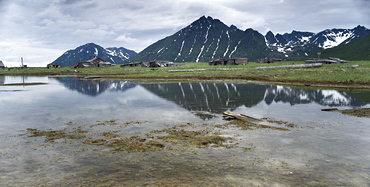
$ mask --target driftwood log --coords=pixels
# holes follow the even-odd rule
[[[288,68],[307,68],[318,67],[322,67],[322,63],[315,63],[311,64],[305,64],[293,65],[277,66],[260,67],[255,68],[258,70],[259,69],[273,69]]]
[[[249,128],[256,129],[260,129],[258,128],[266,129],[270,129],[282,131],[289,131],[289,128],[279,127],[267,125],[262,124],[262,122],[270,122],[270,121],[262,119],[259,119],[248,116],[242,114],[238,114],[230,112],[224,112],[223,114],[227,116],[227,117],[231,117],[235,119],[235,120],[239,120],[244,122],[248,122],[241,125],[239,123],[239,127],[246,129],[251,129]],[[286,126],[289,125],[288,123]]]
[[[250,122],[261,122],[264,120],[262,120],[248,116],[246,115],[233,113],[231,112],[224,112],[223,114],[227,116],[233,117],[240,120]]]

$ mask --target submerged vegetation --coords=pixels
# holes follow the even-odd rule
[[[277,69],[256,70],[257,67],[275,66],[299,64],[303,64],[303,61],[289,61],[270,64],[263,64],[251,62],[247,65],[231,66],[222,66],[223,69],[231,69],[228,71],[223,70],[203,71],[172,72],[168,70],[214,69],[214,66],[209,66],[208,63],[188,63],[182,64],[176,67],[156,68],[134,67],[129,67],[121,68],[118,64],[117,66],[100,68],[86,68],[74,69],[71,67],[66,67],[53,69],[41,68],[34,68],[12,69],[9,71],[2,71],[0,74],[7,75],[72,75],[84,77],[94,75],[104,79],[140,79],[147,80],[160,79],[164,80],[183,79],[196,79],[201,80],[224,79],[236,79],[252,81],[283,82],[281,83],[299,83],[305,85],[315,84],[338,85],[370,85],[370,61],[350,61],[349,63],[324,65],[318,68]]]
[[[87,145],[102,146],[110,148],[113,153],[124,151],[129,152],[149,152],[158,151],[164,149],[172,150],[178,148],[183,149],[180,147],[196,148],[219,147],[230,148],[237,147],[237,140],[235,139],[235,135],[223,135],[219,129],[234,128],[245,130],[268,129],[282,131],[288,131],[292,126],[286,125],[289,122],[275,121],[271,119],[265,121],[271,124],[276,124],[273,126],[238,120],[232,120],[228,123],[215,125],[211,124],[195,124],[191,123],[174,125],[174,126],[162,129],[153,130],[144,134],[138,134],[131,136],[124,135],[121,130],[106,129],[101,132],[96,132],[93,127],[102,126],[117,126],[120,128],[118,129],[151,122],[137,122],[133,121],[121,123],[118,123],[116,119],[105,121],[98,121],[94,124],[90,125],[79,125],[73,122],[69,122],[65,124],[66,128],[62,130],[41,130],[28,128],[25,135],[28,137],[44,137],[44,143],[54,143],[61,139],[63,143],[69,140],[81,140],[82,143]],[[253,148],[247,147],[241,147],[245,150],[250,150]],[[284,123],[285,127],[279,127]]]
[[[356,108],[354,109],[337,110],[331,110],[333,111],[337,111],[343,114],[348,115],[360,117],[365,117],[370,118],[370,108]]]

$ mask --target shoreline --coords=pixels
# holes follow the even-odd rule
[[[275,81],[259,79],[255,77],[250,79],[246,78],[242,78],[236,77],[235,78],[229,77],[185,77],[165,77],[167,76],[159,77],[127,77],[116,75],[102,75],[80,74],[39,74],[12,74],[8,75],[3,73],[3,76],[39,76],[58,77],[73,76],[81,78],[87,80],[129,80],[147,82],[147,81],[152,82],[161,82],[184,81],[231,81],[256,83],[265,84],[270,84],[291,86],[308,87],[328,88],[349,89],[370,89],[370,83],[358,84],[353,84],[345,82],[339,82],[335,83],[328,81],[327,82],[319,81],[315,82],[311,81],[281,81],[279,80]]]
[[[122,68],[118,66],[99,68],[81,68],[75,69],[72,67],[65,67],[52,69],[48,69],[40,67],[36,67],[13,69],[9,71],[0,71],[0,75],[11,76],[74,76],[86,79],[125,80],[146,81],[227,81],[252,82],[267,84],[271,84],[286,85],[304,87],[320,87],[346,89],[370,89],[370,61],[352,61],[345,65],[341,64],[336,64],[324,65],[319,67],[286,69],[282,68],[278,69],[271,68],[283,65],[288,66],[290,65],[305,64],[301,61],[288,61],[270,64],[250,63],[248,65],[228,66],[223,66],[219,68],[215,68],[215,66],[209,66],[208,63],[186,63],[180,66],[155,68],[137,67],[128,67]],[[268,69],[257,69],[263,67]]]

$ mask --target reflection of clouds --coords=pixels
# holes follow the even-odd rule
[[[33,103],[42,102],[41,103],[46,101],[50,98],[57,97],[61,91],[66,90],[64,89],[66,88],[53,85],[53,82],[49,82],[48,80],[43,77],[39,77],[41,78],[28,78],[26,82],[26,83],[35,82],[50,83],[47,85],[22,86],[7,86],[1,87],[1,89],[12,90],[25,90],[22,92],[9,92],[1,93],[0,101],[4,103],[11,103],[15,105],[22,104],[29,104]],[[22,80],[21,77],[6,77],[6,84],[15,83],[21,83]],[[7,105],[6,107],[11,107]]]
[[[134,120],[145,121],[150,121],[177,122],[198,120],[198,118],[174,103],[166,100],[148,91],[139,85],[125,91],[124,92],[110,91],[105,92],[96,97],[88,97],[78,92],[67,89],[59,84],[55,80],[51,79],[50,84],[34,86],[25,92],[11,93],[2,93],[0,99],[0,110],[2,118],[2,124],[0,124],[0,130],[3,132],[19,130],[29,128],[51,128],[54,126],[59,126],[71,121],[83,124],[89,123],[93,123],[99,120],[104,120],[119,119],[123,121],[130,121]]]

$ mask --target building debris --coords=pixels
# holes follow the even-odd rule
[[[336,64],[347,63],[348,61],[340,59],[341,58],[336,58],[330,57],[328,58],[323,59],[317,58],[313,58],[306,60],[305,61],[306,64],[318,63],[327,64]]]
[[[318,67],[322,67],[322,63],[315,63],[311,64],[304,64],[292,65],[276,66],[260,67],[255,68],[258,70],[259,69],[274,69],[289,68],[307,68]]]

